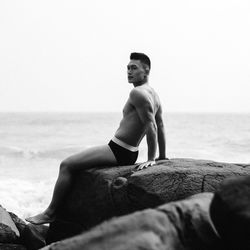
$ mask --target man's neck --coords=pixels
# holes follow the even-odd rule
[[[133,83],[134,87],[143,86],[141,85],[148,84],[148,80],[146,78],[144,81]]]

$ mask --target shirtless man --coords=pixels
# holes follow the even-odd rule
[[[147,139],[148,151],[148,160],[138,165],[136,170],[141,170],[155,164],[157,144],[159,148],[159,157],[156,159],[166,159],[165,150],[165,135],[162,114],[162,109],[158,95],[148,83],[148,78],[151,66],[150,59],[145,54],[139,53],[131,53],[130,57],[130,61],[127,67],[128,82],[133,84],[134,86],[124,107],[123,112],[123,116],[118,129],[109,144],[88,149],[78,154],[72,156],[64,160],[61,164],[58,178],[54,190],[51,202],[46,210],[40,214],[26,219],[29,222],[35,224],[43,224],[50,223],[55,220],[56,215],[56,211],[59,207],[68,190],[70,189],[72,178],[76,171],[99,166],[131,165],[136,162],[138,154],[138,147],[145,134]]]

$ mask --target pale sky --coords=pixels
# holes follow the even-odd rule
[[[64,0],[0,0],[0,111],[120,111],[124,104],[132,87],[127,81],[126,70],[130,52],[144,52],[151,58],[152,66],[149,82],[159,93],[165,112],[250,112],[250,0],[211,0],[207,1],[197,0],[128,0],[124,1],[116,0]]]

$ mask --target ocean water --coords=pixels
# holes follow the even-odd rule
[[[0,204],[8,210],[13,212],[22,218],[41,212],[49,203],[57,176],[60,163],[63,159],[88,147],[105,144],[112,138],[122,116],[118,113],[0,113]],[[167,154],[168,158],[188,158],[205,159],[235,163],[250,163],[250,114],[203,114],[181,113],[166,113],[164,116],[166,132]],[[138,162],[146,161],[147,152],[146,142],[144,139],[140,147]]]

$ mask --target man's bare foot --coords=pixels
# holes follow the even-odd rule
[[[45,212],[42,213],[32,217],[26,218],[25,220],[33,224],[38,225],[50,223],[54,221],[56,219],[53,217],[48,216]]]

